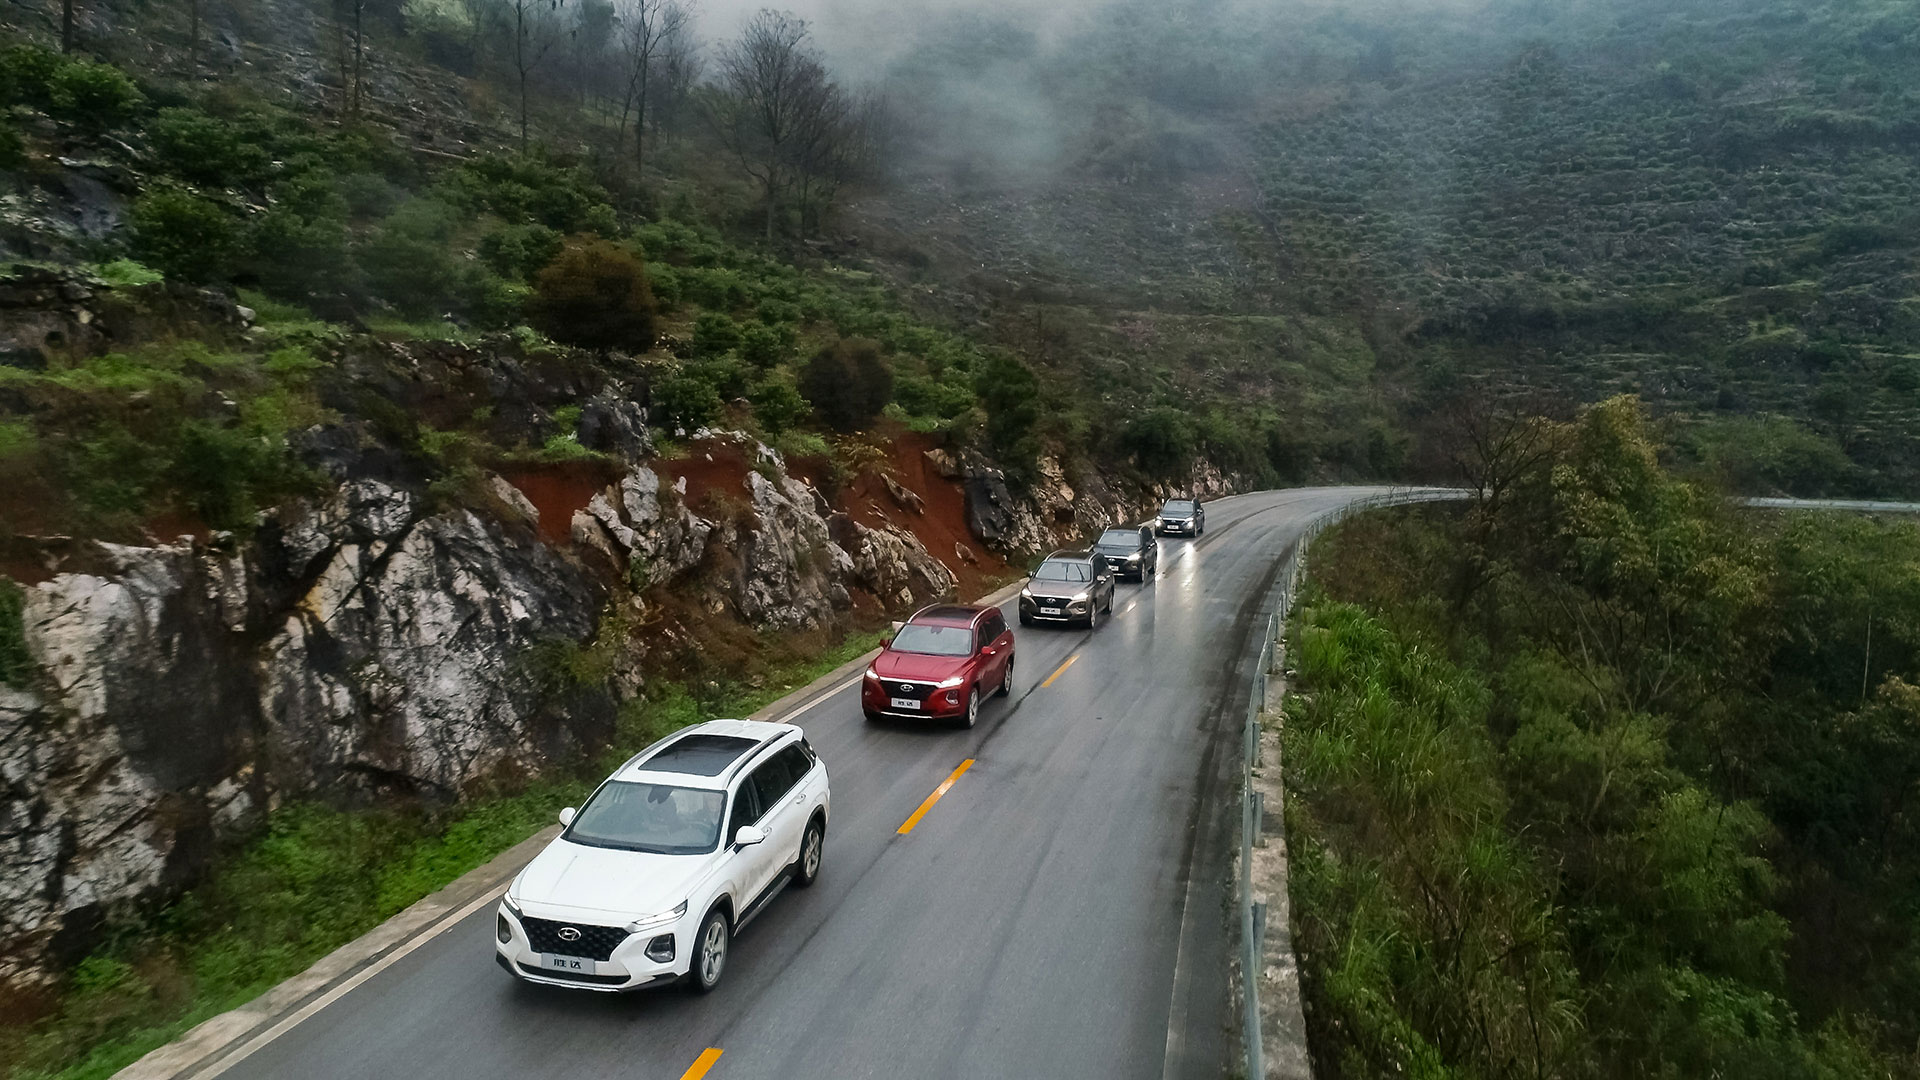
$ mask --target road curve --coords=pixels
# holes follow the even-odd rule
[[[1313,517],[1387,488],[1343,487],[1260,493],[1209,504],[1206,536],[1164,542],[1159,580],[1119,590],[1113,619],[1094,631],[1019,630],[1014,694],[986,706],[973,732],[866,724],[850,684],[811,700],[796,715],[832,771],[835,817],[817,887],[784,894],[740,936],[721,989],[702,999],[671,991],[609,996],[519,985],[493,965],[489,904],[220,1074],[233,1080],[380,1077],[431,1080],[642,1078],[1093,1078],[1218,1078],[1237,1058],[1227,1032],[1232,779],[1245,694],[1279,559]],[[898,829],[944,778],[969,758],[975,762],[907,834]]]

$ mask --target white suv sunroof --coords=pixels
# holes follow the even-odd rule
[[[679,773],[709,777],[718,776],[742,756],[761,744],[755,739],[709,734],[693,734],[677,740],[638,765],[646,771]]]

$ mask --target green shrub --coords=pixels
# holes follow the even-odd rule
[[[744,396],[747,392],[751,381],[751,371],[731,354],[717,357],[693,361],[685,364],[683,369],[712,385],[724,401]]]
[[[182,427],[179,450],[173,464],[173,480],[203,521],[215,529],[244,529],[252,524],[262,493],[278,486],[286,471],[284,447],[275,440],[264,438],[256,431],[205,421],[190,421]]]
[[[296,300],[315,294],[354,294],[359,292],[358,271],[351,254],[345,219],[333,217],[304,218],[289,208],[275,208],[255,219],[249,243],[253,255],[252,274],[268,293]]]
[[[683,267],[680,271],[683,297],[708,309],[729,312],[744,307],[751,295],[746,282],[737,272],[730,269],[703,267]]]
[[[26,155],[24,140],[17,130],[4,116],[0,116],[0,170],[8,170],[16,168],[25,163]]]
[[[682,371],[668,377],[652,389],[651,402],[653,417],[671,430],[678,429],[692,431],[711,422],[722,413],[722,401],[713,384],[690,372]]]
[[[653,344],[655,309],[644,266],[631,250],[597,237],[577,236],[569,240],[558,257],[536,275],[529,310],[534,325],[557,341],[588,348],[607,349],[620,348],[634,353],[645,352]]]
[[[659,311],[672,311],[678,308],[684,293],[683,283],[678,270],[670,265],[656,262],[648,266],[649,280]]]
[[[57,74],[69,64],[67,58],[55,52],[30,44],[19,44],[0,51],[0,104],[18,102],[46,107],[50,102],[53,82]]]
[[[26,687],[32,675],[33,663],[26,645],[23,618],[23,594],[19,586],[9,579],[0,576],[0,684],[22,689]]]
[[[1152,476],[1171,478],[1182,475],[1190,468],[1196,447],[1196,433],[1193,423],[1182,410],[1168,406],[1159,406],[1128,421],[1121,434],[1121,445],[1140,469]]]
[[[779,365],[787,359],[792,347],[792,336],[790,327],[773,327],[761,324],[750,324],[741,330],[737,347],[743,360],[757,368],[766,369]]]
[[[383,217],[393,212],[405,198],[405,193],[384,177],[370,173],[352,173],[339,178],[339,191],[354,219],[366,219]]]
[[[975,373],[974,388],[987,414],[987,436],[993,446],[1005,452],[1024,446],[1040,415],[1039,382],[1031,370],[1017,358],[1007,353],[995,351],[985,357]]]
[[[439,314],[458,303],[468,279],[467,269],[451,249],[457,218],[453,208],[434,199],[414,199],[391,214],[353,254],[374,293],[412,317]]]
[[[251,183],[263,177],[270,163],[269,153],[251,135],[230,122],[193,108],[168,108],[162,110],[148,129],[151,142],[162,165],[175,174],[196,183],[223,186]]]
[[[524,225],[506,225],[489,232],[479,243],[478,252],[487,265],[503,277],[524,281],[530,279],[540,270],[550,264],[561,251],[564,239],[559,232],[542,224],[535,223]]]
[[[110,286],[119,287],[136,287],[160,283],[165,280],[164,275],[135,260],[123,258],[105,263],[96,269],[95,276]]]
[[[93,131],[105,131],[124,125],[133,118],[144,103],[144,97],[130,78],[113,66],[83,61],[68,63],[54,74],[49,84],[48,105],[53,114],[78,126]]]
[[[761,322],[770,326],[779,326],[796,324],[802,321],[802,313],[799,305],[790,301],[781,299],[763,298],[756,306],[756,315]]]
[[[525,285],[483,272],[470,277],[465,303],[472,321],[479,326],[494,329],[506,328],[518,325],[524,318],[534,290]]]
[[[880,351],[878,343],[868,339],[852,338],[841,340],[820,350],[803,368],[799,377],[799,389],[824,422],[842,432],[856,431],[872,421],[890,400],[893,387],[893,373]]]
[[[768,434],[777,435],[789,430],[807,411],[808,404],[791,380],[781,375],[773,375],[763,381],[753,389],[749,396],[756,421]]]
[[[488,155],[468,160],[440,185],[447,199],[472,211],[487,211],[513,224],[541,223],[562,233],[618,229],[604,191],[582,169],[561,165],[538,153],[507,155]]]
[[[692,333],[692,343],[695,355],[703,358],[716,357],[737,349],[741,343],[741,332],[738,324],[729,316],[721,312],[709,311],[701,313],[696,319]]]
[[[950,419],[960,415],[973,407],[976,401],[975,394],[965,386],[958,386],[916,375],[902,375],[896,381],[894,397],[909,415]],[[1037,403],[1030,406],[1037,416]]]
[[[243,249],[239,225],[228,213],[215,203],[179,189],[159,188],[137,200],[128,215],[133,228],[132,247],[135,255],[170,278],[199,283],[221,280],[231,273],[234,261]]]

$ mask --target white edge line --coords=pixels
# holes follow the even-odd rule
[[[460,909],[442,918],[374,963],[336,986],[324,995],[285,1018],[203,1072],[193,1074],[197,1080],[219,1076],[356,988],[423,946],[486,905],[497,901],[512,883],[510,878]]]

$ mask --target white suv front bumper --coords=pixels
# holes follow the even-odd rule
[[[668,984],[684,976],[689,970],[695,928],[684,917],[677,923],[625,936],[602,961],[595,956],[577,957],[537,950],[522,919],[501,904],[497,907],[495,933],[497,963],[512,975],[529,982],[566,988],[606,992],[625,992]],[[666,960],[653,959],[647,951],[663,938],[672,938],[672,956]],[[557,956],[563,966],[554,966]]]

